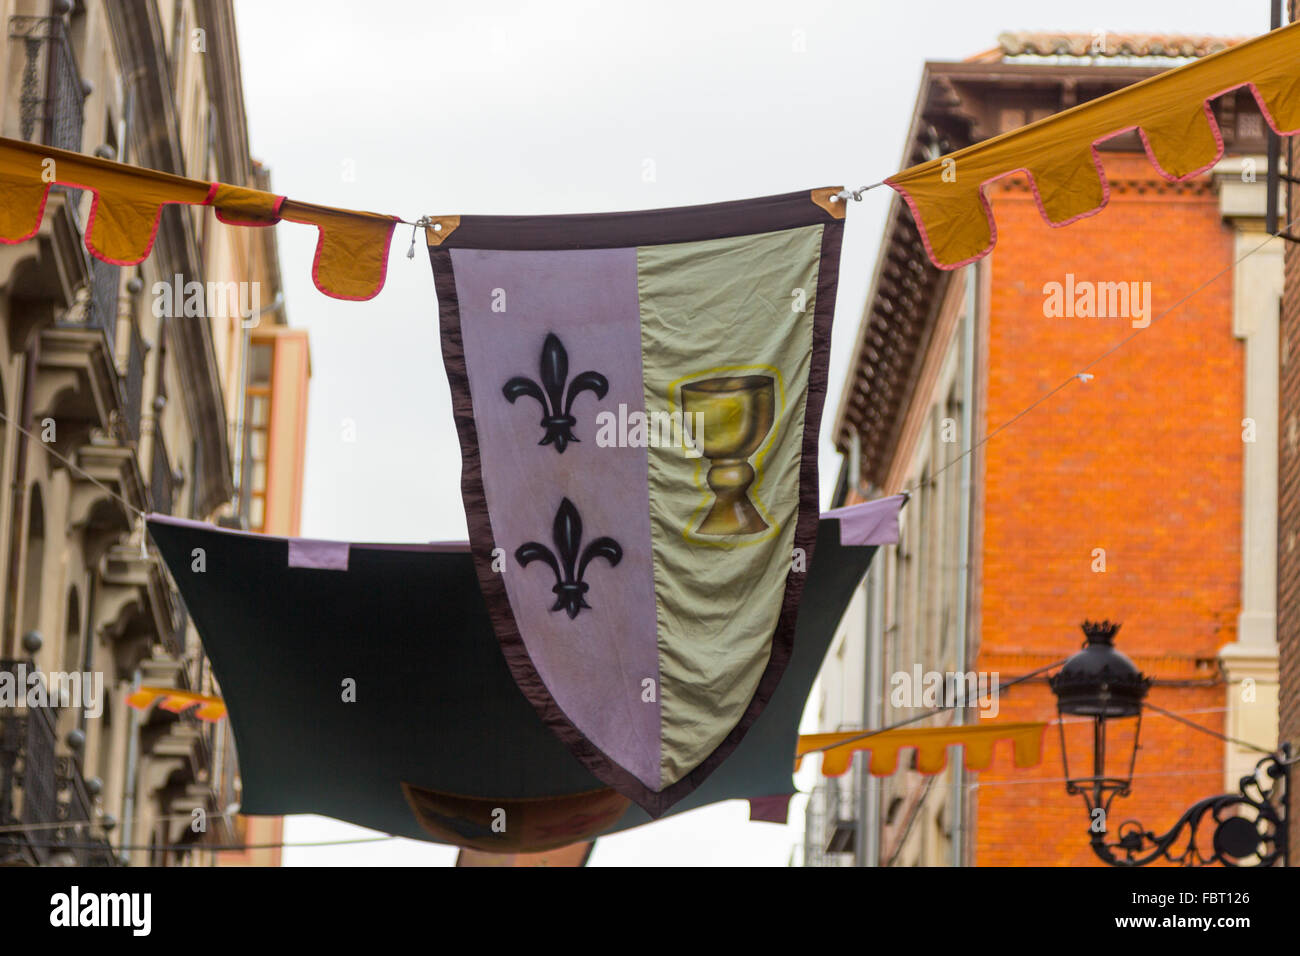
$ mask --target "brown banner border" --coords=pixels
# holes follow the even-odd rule
[[[462,495],[480,588],[505,658],[518,687],[546,725],[593,775],[635,802],[654,818],[697,788],[735,749],[773,695],[792,653],[798,606],[807,573],[790,570],[767,665],[744,714],[716,749],[689,774],[661,791],[653,791],[591,743],[563,712],[539,676],[519,632],[501,575],[491,570],[494,541],[489,520],[461,330],[460,310],[450,249],[459,248],[494,250],[549,250],[635,247],[754,235],[819,224],[823,226],[814,314],[813,345],[805,408],[799,500],[794,546],[803,550],[811,568],[819,518],[818,452],[820,427],[827,386],[831,326],[834,313],[844,221],[815,201],[812,190],[778,196],[684,208],[626,213],[543,217],[461,217],[455,231],[429,250],[439,308],[443,359],[451,389],[453,413],[462,451]]]
[[[710,240],[784,230],[844,219],[845,201],[829,202],[830,195],[842,191],[839,186],[760,198],[696,206],[614,213],[543,216],[453,216],[431,217],[441,228],[433,245],[443,249],[516,250],[604,249]]]

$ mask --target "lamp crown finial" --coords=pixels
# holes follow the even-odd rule
[[[1084,621],[1082,627],[1089,644],[1102,644],[1113,645],[1115,635],[1121,626],[1119,622],[1113,623],[1108,620],[1098,622]]]

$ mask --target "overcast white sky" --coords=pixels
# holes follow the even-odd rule
[[[1087,4],[1054,0],[771,2],[767,0],[542,3],[427,0],[235,0],[252,152],[272,169],[274,189],[298,199],[417,218],[421,214],[560,214],[690,205],[841,184],[855,186],[877,181],[897,170],[922,64],[926,59],[959,59],[994,46],[999,31],[1019,29],[1252,34],[1268,29],[1269,0],[1091,0]],[[302,534],[306,536],[369,541],[431,541],[466,537],[459,487],[459,452],[438,344],[436,299],[423,239],[409,261],[410,227],[398,227],[384,292],[367,303],[339,302],[317,293],[309,277],[316,231],[286,223],[278,228],[289,322],[311,331],[313,372]],[[785,865],[802,828],[748,822],[744,803],[709,807],[598,842],[592,865],[713,864]],[[843,251],[826,420],[833,416],[874,262],[890,193],[881,188],[850,208]],[[450,864],[455,851],[410,840],[285,851],[285,863],[306,865]],[[288,841],[345,839],[370,832],[319,817],[294,817],[285,828]],[[822,482],[824,498],[840,464],[823,431]],[[345,419],[356,422],[356,442],[343,441]],[[646,159],[654,162],[655,182],[642,179]]]

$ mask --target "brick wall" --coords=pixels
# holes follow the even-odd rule
[[[1279,647],[1280,690],[1279,697],[1279,737],[1300,753],[1300,551],[1297,547],[1300,530],[1300,361],[1296,361],[1296,351],[1300,346],[1300,246],[1287,242],[1285,254],[1285,288],[1280,330],[1279,429],[1279,515],[1277,628]],[[1300,826],[1293,822],[1290,827],[1290,854],[1293,865],[1300,865]],[[1284,222],[1300,217],[1300,189],[1292,189],[1292,206],[1281,217]],[[1300,2],[1291,0],[1291,20],[1300,18]],[[1291,145],[1291,155],[1300,159],[1300,151]],[[1288,167],[1294,176],[1295,166],[1292,162]],[[1284,140],[1284,149],[1291,140]],[[1293,807],[1299,802],[1292,798]]]
[[[1232,333],[1232,275],[1215,282],[1091,369],[1094,381],[1071,384],[985,446],[981,670],[999,670],[1004,681],[1066,656],[1080,647],[1082,619],[1121,620],[1118,644],[1148,675],[1188,683],[1154,688],[1151,702],[1222,732],[1224,695],[1215,660],[1219,647],[1233,640],[1240,607],[1243,347]],[[1102,214],[1056,230],[1044,224],[1023,176],[991,189],[1000,240],[992,256],[985,429],[997,427],[1135,330],[1127,318],[1044,317],[1044,285],[1074,275],[1076,282],[1150,282],[1153,318],[1232,262],[1233,242],[1208,179],[1174,185],[1163,182],[1143,156],[1106,156],[1111,202]],[[1082,799],[1065,795],[1056,727],[1049,727],[1043,761],[1037,768],[1015,769],[1008,752],[978,779],[975,863],[979,864],[1093,865]],[[1115,802],[1111,827],[1131,816],[1162,832],[1194,801],[1224,789],[1224,744],[1156,714],[1146,715],[1132,796]],[[1055,701],[1045,684],[1035,683],[1008,691],[997,720],[1053,719]],[[1096,572],[1094,549],[1105,549],[1105,573]]]

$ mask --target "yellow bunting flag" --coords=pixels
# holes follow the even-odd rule
[[[1035,766],[1041,759],[1042,736],[1046,723],[1025,722],[922,728],[902,728],[875,733],[855,731],[801,735],[797,747],[796,770],[806,754],[822,752],[822,775],[830,777],[843,775],[849,768],[855,751],[871,751],[870,772],[876,776],[891,776],[898,768],[898,751],[910,748],[917,751],[916,769],[923,774],[936,774],[946,767],[948,746],[961,744],[965,752],[964,766],[971,770],[985,770],[992,764],[994,743],[999,740],[1011,740],[1013,747],[1015,767]]]
[[[1154,166],[1170,181],[1186,180],[1207,171],[1223,154],[1223,140],[1208,101],[1239,88],[1249,88],[1274,131],[1287,136],[1300,130],[1300,22],[1263,35],[1030,124],[907,169],[885,180],[908,203],[932,262],[941,269],[953,269],[986,255],[996,242],[996,225],[983,187],[994,180],[1023,171],[1029,175],[1041,213],[1051,225],[1062,226],[1101,210],[1110,193],[1096,144],[1136,129]]]
[[[398,217],[301,203],[268,192],[220,183],[210,183],[18,140],[0,138],[0,243],[20,243],[34,236],[39,230],[51,186],[56,184],[93,193],[85,235],[86,246],[95,257],[115,265],[135,265],[150,255],[166,204],[211,205],[222,223],[245,226],[266,226],[284,220],[316,226],[319,234],[313,265],[313,280],[320,291],[335,298],[361,300],[373,298],[384,286],[389,246]]]

